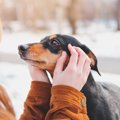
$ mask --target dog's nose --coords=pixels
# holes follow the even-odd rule
[[[18,49],[23,52],[25,52],[28,48],[30,46],[26,45],[22,45],[18,46]]]

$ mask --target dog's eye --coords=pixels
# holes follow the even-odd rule
[[[55,39],[51,41],[51,44],[54,46],[59,46],[60,45],[59,41],[58,41]]]

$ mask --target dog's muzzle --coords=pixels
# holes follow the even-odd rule
[[[23,60],[26,55],[27,51],[29,47],[28,45],[21,45],[19,46],[18,47],[19,53],[22,59],[23,57]]]

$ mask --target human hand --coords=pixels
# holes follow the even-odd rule
[[[54,71],[53,78],[53,86],[60,85],[64,85],[72,87],[78,90],[81,90],[85,84],[87,80],[88,76],[90,72],[90,60],[86,54],[79,48],[78,47],[74,47],[69,44],[68,47],[69,50],[71,54],[69,62],[66,68],[63,71],[63,67],[67,57],[67,55],[64,51],[61,56],[58,60]]]
[[[40,69],[40,68],[33,66],[29,64],[28,65],[29,71],[33,81],[38,81],[50,83],[49,79],[47,75],[46,71]]]

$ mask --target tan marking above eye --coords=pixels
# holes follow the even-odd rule
[[[54,34],[50,36],[49,39],[50,40],[58,37],[56,36],[58,35]]]
[[[94,66],[95,66],[96,63],[96,59],[93,53],[91,51],[87,54],[91,61],[91,65]]]

